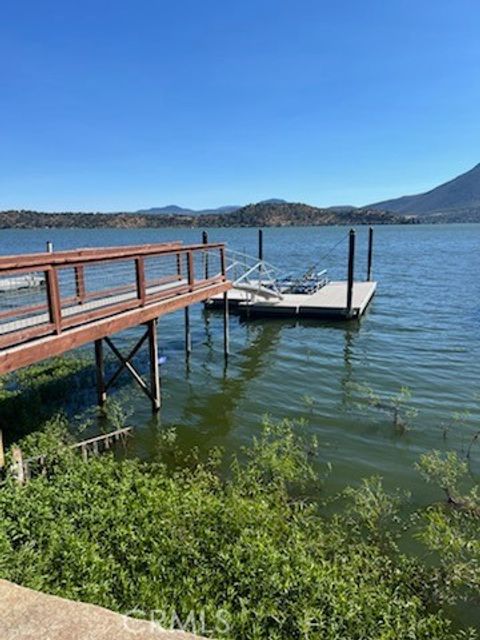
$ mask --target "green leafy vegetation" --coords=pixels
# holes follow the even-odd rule
[[[58,440],[60,431],[69,431],[72,435],[77,436],[92,427],[103,432],[119,429],[125,425],[126,415],[123,405],[117,398],[123,395],[117,392],[116,397],[109,397],[103,409],[99,410],[97,406],[92,404],[95,386],[95,376],[92,364],[86,356],[52,358],[0,378],[0,427],[7,444],[29,434],[24,442],[28,446],[37,439],[40,444],[47,434],[51,433],[45,444],[53,445]],[[37,454],[42,454],[45,450],[39,445]],[[59,424],[58,431],[52,430],[55,424]]]
[[[92,367],[88,360],[77,355],[76,357],[66,357],[52,358],[0,378],[0,427],[6,437],[16,438],[39,428],[61,409],[68,408],[71,414],[85,407],[84,389],[94,388],[94,380]]]
[[[65,446],[55,446],[65,425],[61,420],[50,424],[41,441],[22,442],[31,453],[46,445],[56,448],[56,467],[47,477],[39,476],[21,488],[10,478],[0,493],[0,577],[51,593],[94,603],[116,610],[150,618],[153,611],[162,622],[174,620],[189,630],[219,638],[406,639],[444,639],[475,638],[474,632],[454,630],[441,608],[444,602],[478,597],[479,575],[478,519],[473,504],[479,504],[475,487],[459,507],[465,468],[462,462],[435,454],[419,461],[424,476],[457,496],[457,505],[444,501],[415,516],[415,534],[437,560],[427,563],[399,551],[400,535],[411,523],[401,515],[401,504],[408,496],[386,494],[379,478],[373,478],[341,494],[334,516],[323,516],[321,505],[308,495],[317,495],[324,469],[318,467],[317,443],[302,439],[297,424],[266,422],[260,435],[239,459],[234,459],[226,476],[220,473],[221,454],[215,450],[206,463],[168,465],[163,462],[117,461],[109,455],[84,461]],[[167,432],[164,445],[166,457],[174,446],[172,432]]]
[[[349,387],[352,393],[355,393],[357,397],[355,404],[360,409],[368,408],[377,410],[391,417],[393,427],[399,433],[403,433],[411,427],[412,421],[418,416],[418,411],[409,405],[411,398],[411,392],[408,387],[402,386],[397,394],[387,398],[383,398],[368,386],[356,383],[350,383]]]
[[[440,562],[437,571],[438,584],[442,586],[438,591],[438,599],[453,602],[461,595],[466,600],[478,601],[480,593],[480,486],[469,477],[467,463],[454,452],[444,454],[434,451],[421,457],[418,467],[425,479],[439,486],[446,495],[446,504],[439,503],[430,506],[422,515],[422,526],[416,535]]]

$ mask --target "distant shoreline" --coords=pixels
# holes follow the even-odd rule
[[[20,210],[0,211],[0,229],[51,229],[60,228],[95,229],[104,228],[127,229],[177,227],[182,228],[272,227],[341,226],[380,224],[410,224],[418,222],[415,218],[371,209],[342,208],[338,210],[332,209],[322,209],[299,203],[259,203],[243,207],[231,213],[215,213],[194,215],[176,214],[112,213],[88,213],[74,212],[54,213]]]

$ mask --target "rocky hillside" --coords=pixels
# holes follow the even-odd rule
[[[368,207],[376,208],[406,215],[414,215],[422,218],[422,221],[439,222],[480,222],[480,163],[471,170],[427,192],[421,194],[406,196],[373,204]]]
[[[300,203],[272,202],[263,202],[255,204],[251,204],[231,213],[224,215],[205,215],[198,218],[202,226],[305,226],[328,225],[374,224],[382,224],[405,223],[405,217],[372,209],[341,208],[339,211],[334,208],[319,208]]]
[[[193,215],[121,213],[47,213],[32,211],[8,211],[0,212],[0,228],[129,228],[188,227],[235,227],[335,225],[368,224],[384,224],[403,223],[407,220],[402,216],[371,209],[342,208],[338,212],[334,209],[322,209],[299,203],[271,202],[263,202],[246,206],[230,213],[215,213]]]

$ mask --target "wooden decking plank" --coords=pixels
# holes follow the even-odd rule
[[[4,349],[0,353],[0,375],[34,363],[46,358],[59,355],[82,345],[136,325],[141,324],[165,314],[205,300],[210,297],[224,292],[231,288],[231,283],[227,281],[195,289],[194,291],[168,298],[125,312],[63,331],[58,335],[52,335]]]

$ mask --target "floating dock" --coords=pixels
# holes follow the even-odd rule
[[[347,281],[330,281],[327,275],[327,269],[317,270],[316,264],[296,273],[285,274],[263,259],[263,232],[259,229],[259,244],[258,257],[253,257],[229,250],[226,271],[232,283],[232,287],[227,293],[214,295],[205,301],[205,307],[224,307],[226,296],[230,309],[246,317],[297,317],[336,320],[354,320],[360,318],[366,311],[376,291],[377,283],[372,281],[373,229],[369,227],[368,240],[368,250],[367,277],[366,281],[354,280],[355,246],[355,230],[351,229],[347,235],[348,247]],[[204,242],[209,241],[205,233]]]
[[[338,320],[359,318],[364,314],[376,291],[377,282],[354,282],[352,292],[352,302],[351,311],[347,313],[347,300],[348,282],[334,281],[328,283],[312,294],[301,294],[289,293],[283,294],[282,299],[267,299],[243,290],[232,288],[227,295],[231,310],[252,317],[265,317],[269,316],[284,317],[300,317]],[[223,303],[223,295],[211,297],[205,304],[211,307],[221,307]]]

